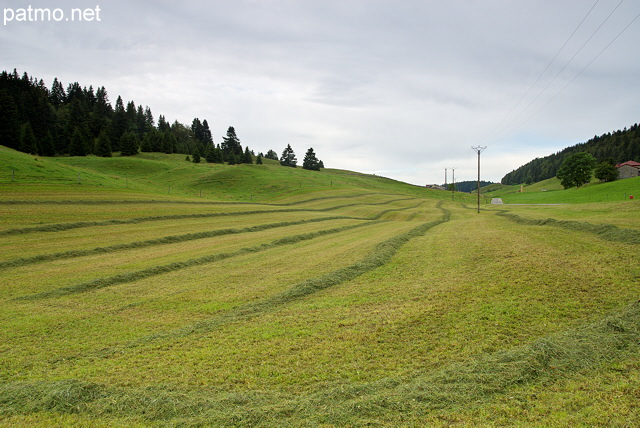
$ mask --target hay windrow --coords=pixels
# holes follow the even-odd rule
[[[402,198],[375,203],[355,203],[331,206],[326,208],[314,209],[295,208],[264,210],[254,210],[226,212],[187,214],[179,214],[159,216],[149,216],[126,219],[113,219],[101,221],[88,221],[65,223],[59,223],[40,226],[34,226],[8,229],[0,231],[0,236],[7,236],[20,235],[32,233],[42,233],[59,232],[82,228],[137,224],[146,222],[175,220],[198,219],[235,216],[271,214],[276,213],[310,212],[314,213],[327,212],[350,207],[363,206],[372,206],[385,205],[400,201],[412,200],[416,198]],[[386,213],[392,211],[400,211],[415,208],[413,207],[405,207],[392,209],[378,213],[365,219],[375,220]],[[423,202],[421,202],[415,206],[420,206]]]
[[[558,220],[553,218],[537,219],[532,219],[523,217],[516,214],[500,210],[496,214],[519,224],[539,226],[550,226],[557,227],[573,231],[591,233],[607,241],[619,242],[636,245],[640,243],[640,231],[632,229],[622,228],[609,224],[596,224],[585,222],[569,220]]]
[[[351,219],[348,217],[334,216],[332,217],[325,217],[296,221],[282,222],[253,226],[245,228],[236,228],[224,229],[177,235],[172,235],[154,239],[139,241],[89,249],[85,250],[77,250],[46,254],[16,259],[0,262],[0,269],[12,268],[56,260],[61,260],[94,255],[111,253],[124,250],[146,248],[161,245],[165,245],[201,239],[205,239],[233,234],[249,233],[290,226],[312,223],[344,219]]]
[[[155,266],[137,271],[101,278],[36,294],[19,297],[14,300],[35,300],[58,297],[95,290],[111,286],[129,283],[155,276],[183,269],[204,265],[239,256],[262,251],[284,245],[289,245],[323,236],[342,232],[370,225],[377,222],[367,222],[335,228],[281,238],[271,242],[251,247],[246,247],[233,252],[214,254],[184,261]]]

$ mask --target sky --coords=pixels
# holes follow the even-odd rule
[[[208,121],[215,143],[220,143],[228,127],[233,125],[242,144],[259,153],[272,149],[280,154],[290,143],[300,163],[310,147],[327,167],[375,174],[418,185],[439,184],[452,181],[453,167],[456,181],[477,179],[477,152],[471,147],[487,147],[481,154],[481,179],[498,182],[509,172],[535,158],[546,156],[596,136],[640,122],[640,57],[637,46],[640,39],[640,2],[633,0],[335,0],[215,0],[208,1],[62,0],[4,1],[0,43],[0,69],[42,78],[49,88],[55,76],[64,84],[105,86],[113,106],[117,97],[149,107],[155,116],[190,125],[194,117]]]

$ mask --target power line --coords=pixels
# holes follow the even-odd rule
[[[522,123],[516,128],[504,137],[505,138],[512,134],[523,126],[539,113],[542,110],[548,105],[568,87],[594,62],[622,35],[639,17],[640,19],[640,12],[601,50],[598,53],[594,58],[590,61],[570,80],[554,95],[541,107]]]
[[[549,87],[568,66],[600,30],[622,4],[625,0],[621,0],[611,11],[573,55],[556,74],[546,86],[540,90],[530,102],[497,133],[494,129],[483,142],[487,141],[490,135],[495,134],[495,139],[499,141],[507,138],[523,126],[543,109],[561,93],[589,66],[634,22],[638,17],[635,18],[620,31],[620,33],[608,44],[579,72],[562,88],[549,100],[533,114],[510,131],[507,131],[509,127],[529,109],[532,105]],[[540,80],[541,76],[546,72],[550,65],[556,58],[593,10],[597,4],[598,0],[587,13],[576,29],[540,75],[536,82]],[[535,85],[535,82],[516,105],[500,123],[502,124],[529,93]],[[498,134],[507,132],[500,138]]]
[[[599,0],[596,1],[571,34],[567,39],[562,46],[556,53],[536,79],[518,101],[512,108],[498,124],[488,135],[483,141],[488,140],[491,135],[497,130],[501,127],[501,126],[514,111],[519,107],[522,102],[529,94],[542,77],[547,71],[551,65],[557,58],[567,45],[591,13],[597,4],[598,4]],[[509,124],[513,122],[511,121]]]
[[[506,125],[505,129],[507,128],[527,110],[548,88],[568,66],[582,50],[602,27],[619,7],[623,2],[625,0],[621,0],[618,4],[582,45],[575,53],[547,84],[544,88],[541,89],[538,93],[527,105],[521,112]],[[517,127],[517,130],[523,124]]]

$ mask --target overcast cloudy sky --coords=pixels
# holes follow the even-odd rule
[[[300,162],[310,146],[326,166],[377,174],[419,185],[444,182],[444,168],[456,167],[456,181],[475,179],[477,157],[471,146],[488,146],[482,155],[482,179],[495,181],[530,160],[640,121],[640,17],[640,3],[636,0],[305,0],[119,1],[22,1],[4,0],[3,25],[0,29],[0,68],[43,78],[49,87],[55,76],[66,85],[76,81],[85,86],[105,86],[113,105],[118,95],[151,108],[156,119],[161,114],[189,125],[194,117],[208,120],[217,144],[230,125],[234,126],[242,144],[258,152],[273,149],[279,154],[290,143]],[[60,9],[49,22],[35,21],[35,17],[19,13],[27,7]],[[85,22],[67,21],[73,8],[92,9]]]

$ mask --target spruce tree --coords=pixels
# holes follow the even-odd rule
[[[199,147],[196,147],[192,156],[193,160],[191,161],[194,163],[200,163],[201,161],[201,156]]]
[[[69,146],[69,154],[72,156],[86,156],[87,152],[84,138],[80,130],[76,127],[73,132],[71,138]]]
[[[277,153],[274,150],[270,149],[264,157],[268,159],[275,160],[279,160]]]
[[[57,77],[55,77],[52,86],[49,96],[52,105],[57,108],[58,107],[66,102],[66,94],[62,83],[58,81]]]
[[[122,98],[118,96],[115,107],[112,121],[111,126],[111,139],[113,146],[113,151],[121,151],[121,147],[120,142],[124,134],[128,129],[127,122],[126,113],[124,105]]]
[[[140,146],[140,151],[143,152],[153,152],[153,146],[150,133],[146,133],[142,139]]]
[[[163,142],[164,153],[169,154],[175,153],[175,149],[177,141],[175,135],[173,135],[173,133],[169,131],[165,131],[162,136]]]
[[[112,157],[112,149],[110,140],[107,131],[103,129],[96,140],[96,144],[95,153],[97,156],[106,157]]]
[[[30,123],[26,122],[23,126],[21,131],[20,146],[20,151],[31,154],[36,154],[38,151],[36,138]]]
[[[38,155],[43,156],[55,156],[55,150],[52,136],[50,132],[47,132],[47,135],[39,142],[38,147],[38,151],[39,149]]]
[[[139,142],[137,135],[134,131],[128,131],[123,134],[120,141],[121,151],[121,156],[132,156],[138,154],[138,150]]]
[[[215,150],[216,150],[214,145],[209,143],[206,147],[205,154],[205,159],[207,163],[213,163],[216,161]]]
[[[305,157],[303,161],[303,169],[319,171],[320,169],[320,164],[314,152],[313,148],[309,148],[305,155]]]
[[[228,162],[232,154],[237,157],[243,157],[243,152],[241,144],[236,134],[234,127],[230,126],[227,131],[226,137],[223,137],[223,141],[221,145],[221,148],[223,152],[223,158]],[[237,159],[235,162],[237,163]]]
[[[283,152],[282,155],[280,159],[280,164],[283,166],[291,167],[295,168],[297,163],[297,160],[294,152],[289,143]]]
[[[201,133],[202,143],[206,146],[214,144],[213,143],[212,134],[209,127],[207,120],[206,119],[202,121],[202,126]]]
[[[17,150],[19,147],[20,127],[19,122],[19,110],[13,97],[5,89],[0,89],[0,144]]]
[[[243,157],[242,163],[251,164],[253,164],[253,157],[248,147],[246,147],[245,150]]]

